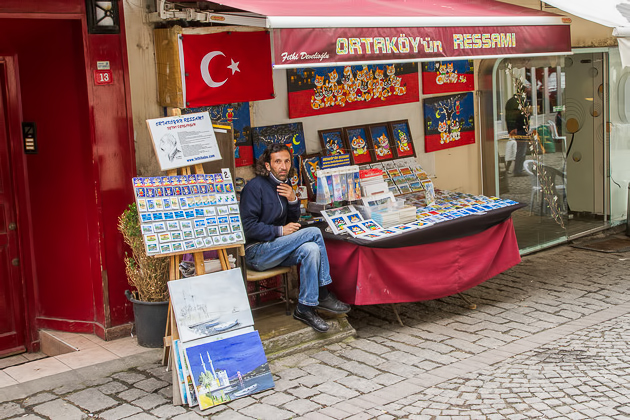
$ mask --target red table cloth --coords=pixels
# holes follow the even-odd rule
[[[342,240],[335,240],[326,235],[325,239],[333,283],[330,288],[342,301],[355,305],[362,305],[410,302],[435,299],[455,294],[469,289],[518,264],[521,260],[511,217],[481,232],[454,239],[398,248],[373,248]],[[418,234],[422,234],[422,230],[417,230]]]

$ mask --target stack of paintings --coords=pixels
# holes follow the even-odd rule
[[[174,341],[172,348],[174,365],[179,382],[179,391],[183,402],[191,406],[199,405],[201,410],[272,388],[274,384],[258,332],[253,330],[253,320],[240,268],[234,269],[169,282],[169,291],[174,314],[177,323],[180,339]]]

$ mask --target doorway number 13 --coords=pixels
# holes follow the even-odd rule
[[[96,85],[100,85],[111,84],[113,83],[112,73],[111,70],[95,70],[94,73],[94,80]]]

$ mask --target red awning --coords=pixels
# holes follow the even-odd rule
[[[336,64],[352,64],[371,62],[393,62],[438,60],[452,58],[480,58],[502,56],[546,55],[567,54],[571,52],[570,21],[558,15],[491,0],[319,0],[312,2],[292,0],[223,0],[210,3],[237,9],[265,19],[266,26],[273,30],[274,66],[279,67],[299,67]],[[239,13],[222,10],[218,13]]]

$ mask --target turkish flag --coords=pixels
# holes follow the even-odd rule
[[[203,35],[183,34],[181,40],[183,52],[185,72],[185,102],[187,108],[270,99],[274,98],[270,38],[268,31],[256,31],[242,32],[230,31]]]

